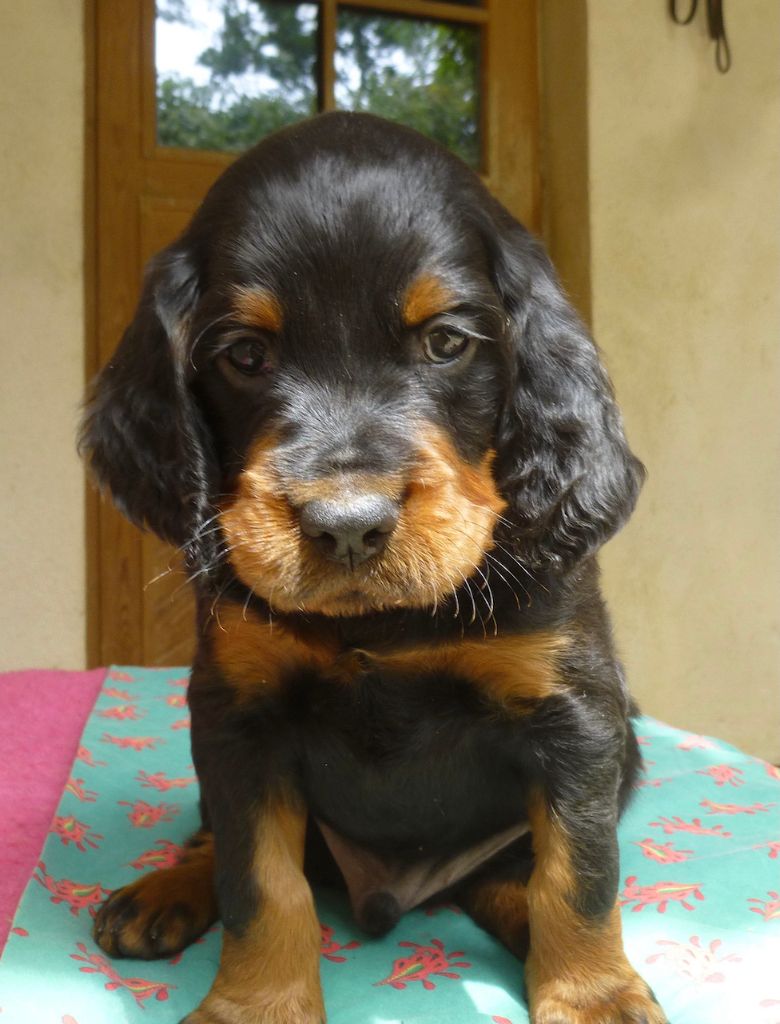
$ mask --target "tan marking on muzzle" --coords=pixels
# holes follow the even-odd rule
[[[399,607],[432,607],[472,575],[492,545],[493,529],[505,505],[492,478],[493,451],[488,452],[477,464],[468,463],[460,456],[442,428],[426,422],[418,427],[416,449],[405,473],[380,476],[337,474],[308,483],[282,478],[273,459],[278,442],[274,437],[261,438],[250,451],[232,500],[224,507],[220,519],[230,550],[230,562],[241,580],[280,612],[317,612],[333,616],[356,615]],[[325,559],[301,532],[295,508],[310,500],[322,500],[350,493],[365,493],[364,489],[403,501],[397,526],[380,553],[352,570]]]

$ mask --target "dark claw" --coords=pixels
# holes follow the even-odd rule
[[[138,916],[140,908],[134,899],[131,896],[122,907],[116,911],[116,915],[113,920],[110,929],[112,934],[116,934],[127,924]]]
[[[111,955],[116,955],[118,948],[116,937],[122,928],[139,913],[139,908],[134,898],[128,895],[124,889],[120,889],[111,895],[98,911],[93,927],[93,936],[98,943],[104,938],[103,948]]]

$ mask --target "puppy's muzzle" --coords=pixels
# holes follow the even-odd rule
[[[309,501],[299,509],[299,520],[302,533],[311,539],[324,557],[347,566],[351,569],[379,553],[383,548],[398,523],[400,511],[398,504],[387,496],[376,494],[362,494],[338,499]]]

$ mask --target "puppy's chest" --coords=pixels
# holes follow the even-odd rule
[[[523,735],[517,724],[488,706],[466,680],[439,674],[411,676],[369,668],[350,678],[310,678],[297,696],[297,733],[301,787],[309,810],[343,875],[357,921],[371,932],[374,902],[394,905],[400,914],[453,885],[526,831],[522,759]]]
[[[342,834],[376,849],[389,849],[412,856],[465,846],[522,818],[523,726],[490,706],[470,682],[445,674],[408,676],[376,668],[354,672],[350,679],[311,678],[297,698],[295,729],[300,751],[304,790],[312,812]]]
[[[570,641],[563,632],[553,630],[479,638],[398,640],[380,638],[368,648],[346,643],[345,637],[289,623],[271,625],[250,615],[245,620],[239,609],[231,620],[222,614],[222,629],[213,632],[212,654],[239,708],[257,708],[262,723],[268,709],[286,759],[294,758],[312,812],[350,837],[377,847],[415,850],[420,844],[452,850],[517,821],[523,810],[523,784],[532,761],[528,739],[537,709],[563,690],[558,664]]]

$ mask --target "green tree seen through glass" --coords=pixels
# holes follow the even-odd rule
[[[157,0],[157,135],[160,145],[226,151],[241,151],[280,127],[316,113],[318,4],[285,0]],[[479,30],[473,27],[367,13],[348,8],[339,11],[336,54],[336,101],[339,108],[369,111],[408,124],[449,147],[474,166],[479,164]]]
[[[278,128],[316,113],[317,7],[315,3],[290,3],[285,0],[157,0],[157,138],[160,145],[226,151],[242,151]],[[176,37],[182,42],[177,51]]]
[[[409,125],[444,145],[473,166],[478,166],[480,154],[479,123],[479,30],[472,26],[374,14],[348,9],[340,11],[337,28],[335,101],[339,108],[369,112]]]

